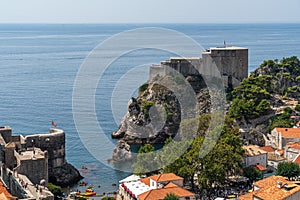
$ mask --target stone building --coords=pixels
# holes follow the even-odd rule
[[[65,134],[63,130],[57,129],[50,129],[50,133],[29,135],[25,137],[25,141],[27,149],[28,148],[39,148],[43,151],[47,151],[48,161],[48,175],[51,180],[55,175],[57,173],[56,171],[60,169],[58,168],[66,164],[65,153]]]
[[[287,162],[293,162],[299,164],[300,164],[300,142],[296,142],[294,143],[287,143],[287,144],[284,149],[284,154],[287,160]]]
[[[44,179],[48,184],[48,180],[58,185],[65,186],[76,183],[78,181],[83,178],[80,174],[78,170],[66,161],[65,144],[65,134],[63,130],[54,128],[50,129],[49,133],[29,135],[25,136],[18,134],[12,134],[12,130],[9,126],[0,127],[0,159],[4,164],[4,165],[15,173],[21,173],[29,177],[34,184],[38,184],[40,180]]]
[[[48,177],[51,177],[55,172],[58,167],[62,166],[66,163],[65,156],[65,135],[63,131],[58,129],[51,129],[50,133],[44,134],[38,134],[25,136],[19,135],[12,135],[12,129],[7,126],[0,128],[0,136],[1,144],[4,145],[4,163],[9,169],[17,171],[24,174],[30,178],[33,183],[39,183],[40,179],[45,179],[48,183]]]
[[[274,128],[268,136],[269,140],[266,141],[266,146],[271,145],[273,148],[278,149],[283,149],[286,145],[287,143],[292,142],[300,142],[300,129],[298,128]]]
[[[238,86],[241,81],[248,76],[248,49],[239,47],[231,46],[229,47],[225,46],[221,47],[212,48],[203,52],[202,53],[202,57],[173,57],[168,60],[162,62],[158,65],[154,65],[150,66],[150,80],[154,79],[157,76],[163,76],[172,74],[172,69],[177,71],[184,76],[195,74],[201,74],[205,76],[217,76],[213,66],[216,66],[220,73],[223,79],[225,87],[234,87]]]
[[[245,151],[244,159],[245,167],[253,166],[257,166],[258,164],[264,167],[265,169],[267,166],[268,156],[267,152],[261,149],[260,148],[259,146],[255,145],[249,145],[247,146],[243,146],[243,148]]]

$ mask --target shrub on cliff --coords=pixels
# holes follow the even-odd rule
[[[251,119],[267,113],[270,109],[270,102],[272,90],[272,86],[271,82],[272,78],[271,76],[264,75],[257,77],[251,77],[244,79],[240,85],[234,89],[232,93],[233,99],[232,104],[229,111],[229,115],[234,118],[239,119],[243,117],[247,119]]]
[[[59,196],[61,196],[63,192],[62,193],[62,188],[59,186],[55,185],[51,183],[48,183],[48,186],[47,186],[49,190],[54,195],[55,199],[58,199]]]
[[[299,88],[298,88],[300,77],[300,63],[299,59],[295,56],[293,56],[286,58],[282,58],[279,62],[278,59],[272,60],[266,60],[261,64],[259,68],[252,73],[251,76],[256,77],[263,75],[268,75],[272,76],[272,81],[274,86],[273,91],[274,93],[279,94],[283,96],[290,97],[299,97]]]

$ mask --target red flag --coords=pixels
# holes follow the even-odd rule
[[[56,127],[57,126],[56,122],[52,121],[52,126]]]

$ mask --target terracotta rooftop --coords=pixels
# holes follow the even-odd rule
[[[170,188],[177,187],[179,186],[175,184],[171,182],[169,183],[165,186],[163,187],[166,188]]]
[[[249,145],[247,146],[243,146],[244,151],[245,149],[245,154],[249,156],[253,156],[262,154],[266,154],[267,153],[266,151],[261,149],[259,146],[255,145]]]
[[[280,176],[271,176],[269,177],[261,180],[254,183],[254,186],[258,187],[260,189],[253,191],[252,195],[260,199],[265,200],[270,199],[270,197],[275,200],[282,200],[286,199],[295,193],[300,192],[300,186],[296,184],[293,182],[286,180],[284,177]],[[244,200],[249,199],[253,199],[251,195],[247,194],[248,195],[244,195],[240,196],[240,199]],[[280,189],[278,186],[278,182],[281,182],[282,187]]]
[[[239,196],[239,200],[253,200],[253,192],[249,193],[247,193],[243,195]]]
[[[294,163],[299,164],[300,164],[300,155],[299,153],[293,161]]]
[[[189,191],[177,186],[173,187],[170,187],[158,189],[151,190],[146,192],[139,195],[138,196],[139,199],[142,200],[162,200],[167,194],[171,193],[179,197],[190,197],[195,196],[195,194]]]
[[[150,186],[150,179],[151,178],[148,177],[140,179],[140,181],[146,185]]]
[[[300,138],[300,128],[275,128],[276,131],[281,133],[282,137],[289,138]]]
[[[281,176],[271,176],[267,178],[265,178],[256,182],[254,182],[254,186],[259,187],[257,188],[262,188],[267,187],[267,188],[274,185],[274,184],[277,185],[278,181],[282,181],[280,182],[284,183],[288,181],[283,177]]]
[[[8,191],[4,185],[1,179],[0,180],[0,197],[1,197],[0,199],[3,200],[15,200],[18,198],[13,196],[8,192]]]
[[[264,171],[268,169],[266,168],[262,165],[258,163],[258,165],[257,163],[255,167],[260,171]]]
[[[175,180],[183,180],[183,178],[174,174],[175,173],[164,173],[166,174],[161,174],[155,175],[148,177],[157,182],[163,182]]]
[[[292,148],[300,150],[300,142],[296,142],[294,143],[290,143],[288,144],[288,148]]]
[[[274,150],[271,146],[264,146],[259,148],[269,153],[275,152],[275,148]]]

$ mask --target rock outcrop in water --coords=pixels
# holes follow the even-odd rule
[[[49,181],[55,184],[60,186],[65,187],[76,184],[79,181],[84,178],[80,175],[80,174],[78,170],[72,165],[68,163],[66,163],[62,166],[58,167],[54,169],[53,175],[54,176],[50,177]]]
[[[130,145],[129,145],[123,140],[119,140],[113,152],[113,153],[112,157],[113,161],[128,161],[132,160],[132,155],[130,149]]]

